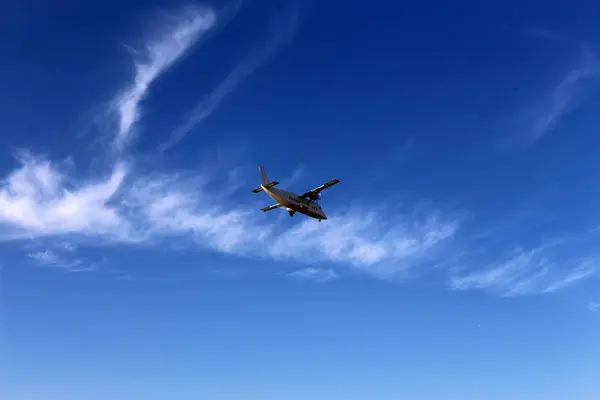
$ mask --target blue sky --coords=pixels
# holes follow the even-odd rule
[[[1,399],[399,399],[591,399],[600,396],[600,332],[598,166],[600,84],[600,32],[597,27],[598,4],[518,1],[464,3],[240,0],[225,2],[31,2],[2,5],[0,55],[0,395]],[[259,183],[258,164],[284,187],[301,193],[335,177],[342,182],[324,193],[322,204],[330,219],[322,222],[276,210],[263,214],[259,209],[273,202],[265,195],[250,193]]]

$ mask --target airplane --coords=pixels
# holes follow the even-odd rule
[[[264,212],[279,208],[286,208],[291,218],[297,212],[316,219],[320,222],[328,217],[317,202],[321,199],[320,192],[325,189],[330,187],[340,182],[339,180],[333,179],[318,187],[300,195],[272,187],[280,183],[277,181],[270,181],[263,167],[258,166],[261,178],[261,186],[252,190],[253,194],[263,191],[265,192],[278,203],[259,209]]]

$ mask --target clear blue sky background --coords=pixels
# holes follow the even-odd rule
[[[209,399],[597,399],[600,395],[600,332],[598,167],[600,84],[600,4],[590,1],[561,2],[549,1],[456,2],[252,1],[200,3],[145,1],[29,1],[4,4],[0,16],[0,254],[0,398],[8,400]],[[284,187],[301,193],[335,177],[342,182],[323,193],[322,206],[330,218],[321,222],[280,210],[259,212],[273,200],[250,191],[259,184],[258,164]]]

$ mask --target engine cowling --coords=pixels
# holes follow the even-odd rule
[[[317,194],[311,194],[308,196],[307,196],[309,200],[313,201],[320,200],[321,197],[320,194],[316,193]]]

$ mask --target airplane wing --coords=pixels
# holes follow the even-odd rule
[[[319,193],[323,190],[332,186],[340,182],[338,179],[333,179],[316,188],[302,194],[301,197],[308,197],[313,200],[318,199]]]
[[[280,203],[279,203],[278,203],[259,209],[264,212],[269,211],[275,209],[282,206],[281,205]]]

